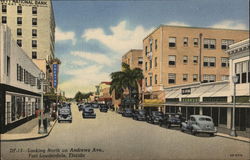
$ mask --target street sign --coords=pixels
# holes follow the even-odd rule
[[[58,80],[58,75],[57,77],[58,73],[58,64],[53,64],[53,84],[54,88],[57,88]]]

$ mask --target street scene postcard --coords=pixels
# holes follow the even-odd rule
[[[249,14],[249,0],[0,0],[0,141],[0,160],[250,160],[250,67]]]

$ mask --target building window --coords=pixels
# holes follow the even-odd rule
[[[32,7],[32,14],[37,14],[37,7]]]
[[[145,55],[147,56],[148,51],[147,50],[147,46],[145,46]]]
[[[17,34],[18,36],[22,36],[22,29],[21,28],[17,28]]]
[[[250,61],[244,61],[242,62],[236,63],[235,66],[236,74],[239,78],[238,83],[243,83],[250,82],[249,78],[250,76],[249,77],[250,71],[250,64],[249,66]]]
[[[157,75],[155,75],[155,84],[157,84]]]
[[[20,81],[23,81],[23,69],[20,65]]]
[[[36,48],[37,46],[37,40],[32,40],[32,47]]]
[[[32,59],[37,59],[37,53],[38,52],[34,51],[32,53]]]
[[[187,81],[188,79],[188,74],[183,74],[183,81]]]
[[[155,66],[156,68],[158,64],[157,63],[157,57],[155,57]]]
[[[193,41],[194,46],[197,47],[198,45],[198,38],[194,38]]]
[[[143,57],[138,57],[138,65],[142,65],[143,63]]]
[[[156,50],[158,46],[157,45],[157,38],[155,41],[155,48]]]
[[[222,81],[229,80],[229,75],[222,75],[221,78]]]
[[[152,86],[152,76],[150,76],[150,86]]]
[[[188,56],[183,56],[183,63],[186,64],[188,63]]]
[[[197,82],[198,78],[198,74],[193,74],[193,82]]]
[[[18,39],[17,41],[17,45],[20,47],[22,47],[22,40]]]
[[[22,24],[22,17],[17,17],[17,24],[20,25]]]
[[[33,37],[37,37],[37,29],[32,29],[32,35]]]
[[[176,74],[172,73],[169,73],[168,76],[168,83],[171,84],[175,84],[176,78]]]
[[[150,69],[152,69],[152,59],[150,59]]]
[[[204,62],[203,63],[204,67],[215,67],[216,59],[216,57],[204,57]]]
[[[188,46],[188,37],[184,37],[183,41],[183,45],[186,46]]]
[[[10,58],[11,57],[7,56],[7,76],[11,75],[10,74]]]
[[[225,57],[222,57],[221,60],[221,67],[229,67],[229,59]]]
[[[32,18],[32,25],[37,25],[37,18]]]
[[[17,81],[21,81],[21,67],[18,63],[17,66]]]
[[[145,78],[145,85],[147,88],[147,78]]]
[[[210,82],[215,82],[216,80],[216,76],[214,75],[206,75],[205,73],[204,78],[203,82],[205,83]]]
[[[17,6],[17,13],[21,14],[22,12],[22,6]]]
[[[193,63],[196,64],[198,63],[198,56],[193,56]]]
[[[167,64],[171,65],[175,65],[176,63],[176,56],[172,55],[170,55],[168,57],[169,59],[169,63]]]
[[[2,12],[5,13],[7,12],[7,5],[2,5]]]
[[[147,72],[147,62],[145,62],[145,69]]]
[[[209,49],[216,49],[216,40],[214,39],[204,39],[204,48]]]
[[[5,24],[7,23],[7,17],[6,16],[2,16],[2,23]]]
[[[230,47],[228,46],[234,43],[234,40],[228,40],[222,39],[221,44],[221,49],[224,50],[228,49]]]
[[[153,39],[150,39],[150,52],[152,52],[152,46],[153,48],[152,44],[153,46],[152,42],[153,44]]]
[[[169,47],[176,47],[176,37],[170,37],[169,40]]]

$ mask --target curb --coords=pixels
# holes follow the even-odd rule
[[[0,140],[1,142],[5,142],[18,141],[23,141],[34,140],[44,138],[48,136],[49,136],[49,135],[54,127],[57,121],[56,119],[54,123],[47,134],[35,137],[26,138],[18,139],[3,140]]]
[[[233,137],[225,136],[220,134],[216,134],[216,136],[217,136],[225,138],[234,140],[243,142],[250,143],[250,140],[246,140],[240,139]]]

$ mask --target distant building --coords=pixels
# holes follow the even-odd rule
[[[97,101],[101,103],[107,103],[105,104],[110,103],[111,105],[112,101],[112,98],[109,92],[110,87],[111,83],[112,82],[101,82],[99,85],[99,92],[98,96]]]
[[[22,48],[19,47],[16,43],[16,41],[11,38],[11,30],[5,25],[0,25],[0,114],[1,118],[0,123],[0,132],[3,133],[10,129],[15,127],[25,122],[35,116],[35,111],[40,105],[40,100],[41,86],[40,81],[38,78],[41,71],[31,59],[27,55]]]
[[[238,42],[249,37],[249,31],[245,30],[220,29],[208,28],[186,27],[161,25],[146,37],[143,41],[143,72],[145,77],[142,88],[144,96],[144,105],[146,101],[150,104],[150,100],[159,100],[164,101],[165,93],[163,88],[166,88],[198,82],[204,83],[221,81],[229,79],[229,56],[224,51],[232,44]]]
[[[122,56],[122,62],[123,62],[129,65],[131,69],[137,68],[141,68],[141,70],[143,66],[143,62],[142,49],[131,49],[131,50],[127,52],[127,53]]]

